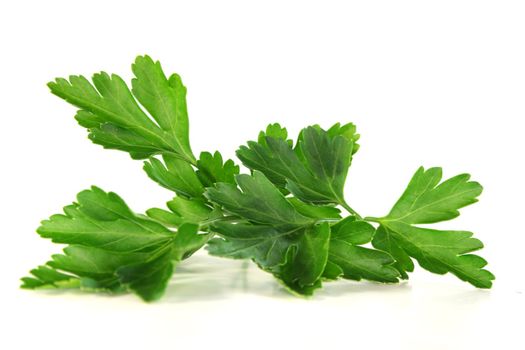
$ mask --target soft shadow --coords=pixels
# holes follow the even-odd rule
[[[269,274],[261,271],[253,262],[246,260],[219,259],[206,255],[199,254],[185,261],[178,266],[173,278],[161,302],[181,302],[222,300],[234,297],[239,294],[248,294],[283,299],[296,299]],[[411,291],[411,287],[406,281],[399,284],[384,284],[365,281],[358,281],[339,280],[335,282],[325,282],[322,289],[317,291],[311,299],[320,300],[333,297],[346,296],[350,294],[371,294],[375,293],[406,294]]]
[[[337,297],[352,294],[364,294],[379,293],[402,294],[411,293],[412,287],[405,280],[397,284],[392,284],[376,283],[368,281],[350,281],[342,279],[334,282],[328,282],[323,285],[323,289],[317,293],[318,296],[327,297]]]
[[[257,268],[251,261],[245,260],[221,259],[214,258],[207,255],[197,255],[181,263],[177,268],[173,278],[161,302],[180,302],[221,300],[231,298],[238,294],[252,294],[275,298],[291,298],[290,294],[283,289],[271,276]]]

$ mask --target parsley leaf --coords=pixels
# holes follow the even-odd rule
[[[255,170],[252,176],[239,174],[236,178],[239,188],[231,184],[220,183],[206,191],[207,198],[223,207],[227,211],[237,215],[242,219],[240,223],[216,223],[211,227],[224,239],[214,239],[209,242],[208,251],[213,255],[237,258],[251,258],[263,269],[272,273],[290,289],[302,294],[311,294],[316,287],[320,286],[320,279],[327,261],[330,230],[327,223],[317,225],[315,220],[301,214],[261,172]]]
[[[164,163],[155,157],[151,157],[148,161],[144,162],[144,170],[151,179],[163,187],[176,193],[177,195],[189,198],[196,197],[200,197],[204,191],[204,187],[194,170],[192,165],[185,161],[181,160],[169,155],[164,155],[162,158]]]
[[[282,189],[286,189],[299,199],[307,202],[321,204],[330,203],[346,205],[343,193],[344,185],[348,169],[351,163],[355,140],[342,132],[339,126],[332,127],[332,132],[328,132],[317,126],[313,126],[303,129],[300,134],[297,145],[293,149],[291,142],[286,140],[287,134],[283,128],[280,132],[276,132],[274,127],[269,126],[266,133],[260,135],[258,142],[250,141],[247,146],[243,146],[237,151],[237,155],[244,165],[251,169],[261,171],[274,183]]]
[[[106,148],[122,150],[130,153],[133,159],[144,159],[156,154],[168,153],[194,164],[195,159],[189,145],[188,122],[186,107],[186,89],[182,84],[180,77],[175,74],[168,79],[164,74],[159,63],[146,56],[139,56],[132,67],[136,77],[133,81],[133,94],[119,75],[102,72],[94,75],[91,83],[84,76],[70,76],[68,80],[59,78],[48,84],[51,92],[81,109],[76,117],[80,125],[88,128],[90,140]],[[144,106],[151,116],[140,107],[139,102]]]
[[[399,272],[392,265],[395,261],[390,255],[384,252],[360,246],[371,241],[375,231],[374,227],[365,221],[358,220],[353,216],[349,216],[332,226],[332,232],[329,250],[329,259],[330,265],[325,273],[327,278],[334,279],[340,275],[347,279],[357,280],[366,279],[374,281],[389,283],[394,283],[398,282]]]
[[[30,271],[31,276],[22,278],[22,287],[27,289],[60,288],[112,293],[133,292],[148,301],[161,298],[177,264],[205,245],[211,255],[239,259],[251,259],[263,270],[270,273],[294,294],[311,295],[325,282],[343,278],[353,280],[365,279],[385,283],[396,283],[414,270],[414,258],[423,268],[438,274],[451,273],[477,287],[490,289],[494,276],[485,268],[486,260],[472,253],[484,246],[468,231],[438,230],[414,225],[435,223],[456,218],[461,208],[476,202],[483,189],[465,173],[442,182],[442,168],[419,169],[388,215],[380,218],[363,217],[348,205],[344,195],[346,178],[360,139],[354,124],[335,124],[326,130],[315,124],[301,130],[295,142],[289,138],[288,131],[278,123],[270,124],[257,137],[235,152],[251,174],[240,174],[239,166],[217,152],[201,152],[197,160],[191,149],[185,87],[177,73],[167,77],[159,63],[146,56],[139,56],[131,67],[134,75],[130,88],[118,75],[102,72],[94,75],[91,81],[82,76],[59,78],[48,84],[52,92],[78,108],[75,118],[81,126],[87,129],[91,140],[105,148],[128,152],[132,158],[144,160],[144,169],[149,178],[176,195],[167,204],[167,209],[151,208],[144,215],[134,213],[118,195],[95,187],[79,193],[76,202],[63,208],[65,213],[51,216],[36,230],[40,236],[66,246],[62,254],[54,254],[50,261]]]
[[[406,279],[407,273],[413,270],[413,264],[409,257],[415,258],[423,268],[435,273],[442,274],[449,272],[479,288],[490,288],[495,275],[482,268],[487,264],[485,260],[479,256],[467,253],[481,249],[484,245],[480,241],[472,237],[472,233],[467,231],[437,230],[413,226],[413,224],[433,223],[452,219],[459,215],[459,209],[477,201],[477,197],[482,191],[482,187],[476,182],[469,181],[470,177],[467,173],[458,175],[440,183],[442,176],[442,168],[431,168],[426,171],[420,167],[414,175],[405,191],[388,215],[380,219],[369,218],[381,224],[373,243],[375,247],[389,252],[397,261],[397,267]]]
[[[119,291],[128,288],[134,291],[145,300],[154,300],[161,296],[172,274],[174,264],[186,258],[207,242],[209,234],[198,234],[198,226],[193,224],[182,224],[175,233],[157,221],[144,216],[133,213],[121,198],[112,192],[107,193],[96,187],[78,193],[77,203],[64,207],[64,213],[51,216],[49,220],[44,220],[37,231],[43,238],[50,238],[53,242],[69,244],[64,250],[64,254],[55,255],[46,265],[31,271],[33,277],[23,278],[23,288],[57,287],[61,288],[74,286],[79,288],[112,291]]]

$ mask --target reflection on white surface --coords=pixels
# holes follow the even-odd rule
[[[113,296],[86,293],[17,291],[7,311],[11,318],[8,326],[16,332],[6,332],[10,343],[17,342],[30,330],[32,337],[24,338],[24,345],[42,348],[39,344],[54,344],[54,349],[70,349],[73,343],[76,350],[100,348],[100,339],[106,347],[120,348],[122,344],[135,349],[212,349],[322,349],[379,348],[393,350],[491,349],[497,347],[501,339],[511,339],[521,332],[525,312],[522,294],[517,291],[495,287],[492,291],[478,290],[452,276],[436,276],[419,269],[411,275],[411,280],[397,285],[388,285],[366,282],[345,281],[329,282],[311,298],[301,298],[290,295],[270,275],[258,269],[252,262],[217,258],[200,252],[178,266],[164,297],[155,303],[144,303],[135,295]],[[61,343],[55,344],[57,330],[60,330]],[[509,349],[521,349],[525,347],[518,345]]]
[[[178,301],[215,300],[228,298],[237,293],[244,293],[283,298],[291,297],[270,275],[261,271],[250,260],[237,260],[212,257],[203,252],[199,252],[178,265],[163,300],[168,301]]]
[[[174,302],[228,299],[240,294],[269,297],[276,299],[285,299],[295,300],[299,298],[290,294],[270,274],[260,270],[254,263],[248,260],[238,260],[221,258],[210,256],[203,252],[199,252],[187,260],[183,261],[176,269],[165,295],[161,301]],[[333,282],[325,282],[322,289],[317,290],[315,296],[306,300],[320,300],[348,298],[357,302],[362,298],[369,298],[375,295],[379,295],[390,300],[401,302],[407,298],[414,298],[422,293],[428,295],[429,288],[435,291],[434,303],[444,303],[452,299],[460,301],[463,306],[472,304],[490,297],[490,291],[476,289],[450,275],[444,276],[434,275],[422,270],[417,270],[411,277],[410,281],[403,281],[398,284],[384,284],[365,281],[353,281],[341,280]]]
[[[273,278],[271,274],[262,271],[252,262],[248,260],[238,260],[221,258],[209,256],[204,253],[200,252],[181,263],[177,268],[163,300],[168,301],[189,301],[226,299],[239,293],[283,299],[295,299],[298,297],[292,295]],[[339,281],[324,283],[323,289],[317,291],[315,299],[321,299],[325,297],[334,297],[353,294],[380,292],[396,293],[401,294],[405,293],[410,289],[410,285],[404,282],[400,284],[390,285],[367,282],[359,282]]]

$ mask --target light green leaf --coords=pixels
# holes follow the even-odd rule
[[[145,217],[140,217],[131,212],[125,203],[114,193],[107,193],[96,187],[92,187],[92,189],[80,192],[77,197],[78,203],[64,207],[64,214],[53,215],[49,220],[44,220],[37,231],[43,238],[51,238],[53,242],[59,243],[76,244],[93,247],[103,248],[110,251],[129,252],[155,248],[169,242],[173,237],[173,232],[156,222]]]
[[[416,259],[422,267],[431,272],[442,274],[449,272],[479,288],[490,288],[494,277],[489,271],[482,269],[486,264],[485,260],[478,256],[466,254],[484,247],[480,241],[471,237],[472,233],[467,231],[437,230],[416,227],[411,225],[417,223],[430,223],[452,219],[459,215],[458,209],[475,202],[482,189],[478,183],[469,181],[470,176],[466,173],[451,178],[441,183],[441,168],[432,168],[426,171],[420,167],[413,177],[404,193],[394,206],[389,215],[380,219],[369,218],[381,224],[377,238],[373,240],[375,246],[392,254],[397,260],[396,266],[406,279],[406,272],[413,269],[409,256]]]
[[[288,133],[286,128],[282,127],[281,127],[279,123],[275,123],[273,124],[269,124],[266,129],[265,131],[261,131],[258,136],[258,143],[263,144],[261,145],[266,145],[266,137],[272,137],[270,138],[280,139],[287,142],[290,147],[294,146],[293,145],[293,141],[288,139]]]
[[[105,288],[112,289],[120,286],[118,279],[115,275],[115,271],[120,267],[139,262],[146,261],[150,255],[149,253],[125,253],[110,251],[98,248],[75,245],[71,245],[64,249],[64,254],[56,254],[52,256],[52,260],[47,263],[47,265],[57,270],[63,271],[74,274],[80,277],[87,277],[97,282],[100,288]]]
[[[65,288],[79,288],[80,284],[80,280],[77,277],[59,272],[53,269],[48,266],[42,265],[30,271],[30,272],[33,277],[25,277],[21,279],[23,283],[20,288],[29,289],[34,289]]]
[[[431,168],[425,171],[422,166],[417,171],[410,182],[407,188],[388,215],[388,220],[402,221],[408,224],[418,224],[431,223],[453,219],[459,215],[458,209],[477,202],[476,197],[480,195],[482,191],[481,185],[476,182],[469,181],[471,175],[467,174],[461,174],[453,177],[441,183],[442,175],[442,168]]]
[[[147,110],[163,130],[170,134],[175,142],[173,146],[176,152],[182,155],[184,159],[190,160],[194,158],[189,141],[189,125],[186,101],[186,88],[182,83],[180,76],[176,74],[171,75],[167,80],[159,61],[155,62],[148,56],[138,56],[135,62],[132,66],[132,70],[136,77],[132,81],[132,92],[137,99]]]
[[[202,152],[198,161],[197,162],[197,175],[204,186],[208,187],[218,182],[222,182],[235,184],[235,175],[239,174],[239,166],[235,165],[233,161],[229,159],[223,163],[222,155],[217,150],[213,155],[208,152]]]
[[[204,187],[197,176],[192,166],[187,162],[165,154],[163,157],[164,164],[159,160],[153,157],[150,158],[149,161],[144,162],[144,169],[150,178],[162,186],[182,196],[189,198],[196,198],[201,197],[204,190]]]
[[[117,75],[109,75],[104,72],[93,75],[93,85],[84,76],[70,76],[68,80],[59,78],[48,84],[51,92],[81,109],[76,118],[82,126],[87,127],[92,141],[106,148],[123,150],[129,153],[134,159],[144,159],[156,154],[172,154],[191,163],[196,161],[189,147],[188,126],[185,97],[186,91],[177,75],[173,75],[168,81],[164,75],[159,63],[155,63],[148,57],[139,56],[132,67],[137,77],[134,81],[134,97],[124,81]],[[135,97],[151,112],[151,117],[142,110]]]
[[[181,261],[191,256],[195,252],[200,249],[203,245],[207,243],[209,239],[213,236],[213,233],[208,233],[204,234],[199,232],[199,225],[189,223],[185,223],[180,226],[178,230],[172,245],[171,255],[173,259],[177,261]]]
[[[176,227],[180,226],[183,222],[183,218],[179,215],[170,211],[158,208],[151,208],[146,211],[147,216],[155,220],[168,227]]]
[[[22,278],[22,287],[30,289],[43,288],[77,288],[95,291],[120,292],[128,289],[133,291],[145,300],[156,300],[164,291],[173,271],[173,265],[190,256],[207,242],[211,234],[199,234],[199,225],[180,223],[176,232],[170,230],[158,221],[143,215],[134,214],[120,197],[113,193],[94,188],[80,192],[77,197],[78,202],[64,208],[65,215],[55,215],[43,222],[38,231],[41,236],[52,238],[55,242],[72,244],[64,249],[64,254],[57,254],[45,265],[31,271],[31,277]]]
[[[470,283],[479,288],[490,288],[495,275],[482,268],[488,263],[484,259],[476,255],[466,254],[480,249],[484,246],[480,241],[472,237],[472,233],[467,231],[436,230],[411,226],[402,222],[391,221],[384,224],[392,234],[396,241],[408,255],[416,259],[421,267],[431,272],[439,274],[452,273],[462,280]]]
[[[182,222],[198,224],[211,219],[223,216],[219,210],[214,210],[207,205],[203,200],[197,199],[185,199],[181,197],[176,197],[167,203],[168,208],[174,213],[179,216]]]

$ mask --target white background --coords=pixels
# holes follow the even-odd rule
[[[523,259],[525,248],[524,216],[525,10],[523,1],[362,1],[358,2],[216,1],[129,1],[13,1],[0,4],[1,188],[1,349],[173,349],[254,349],[357,348],[412,349],[525,348],[523,339],[525,276]],[[34,234],[39,222],[72,201],[76,193],[94,184],[119,193],[136,212],[165,203],[171,194],[147,179],[139,163],[121,152],[104,150],[88,141],[85,132],[73,119],[75,109],[50,94],[44,84],[54,77],[108,71],[130,79],[130,65],[136,55],[146,53],[162,62],[166,73],[180,72],[187,87],[193,151],[218,150],[233,158],[236,147],[255,136],[268,123],[277,121],[287,126],[293,136],[304,126],[317,122],[326,127],[337,121],[356,123],[363,138],[349,175],[345,193],[351,205],[364,215],[377,216],[386,214],[418,166],[442,166],[446,177],[467,171],[486,188],[478,204],[463,209],[461,218],[438,226],[471,230],[486,244],[481,253],[497,277],[492,291],[477,290],[451,276],[435,276],[418,268],[407,283],[396,286],[346,282],[330,283],[310,301],[288,296],[270,277],[249,264],[199,255],[183,264],[161,302],[147,305],[134,296],[112,297],[74,293],[46,293],[19,290],[17,280],[60,248]]]

